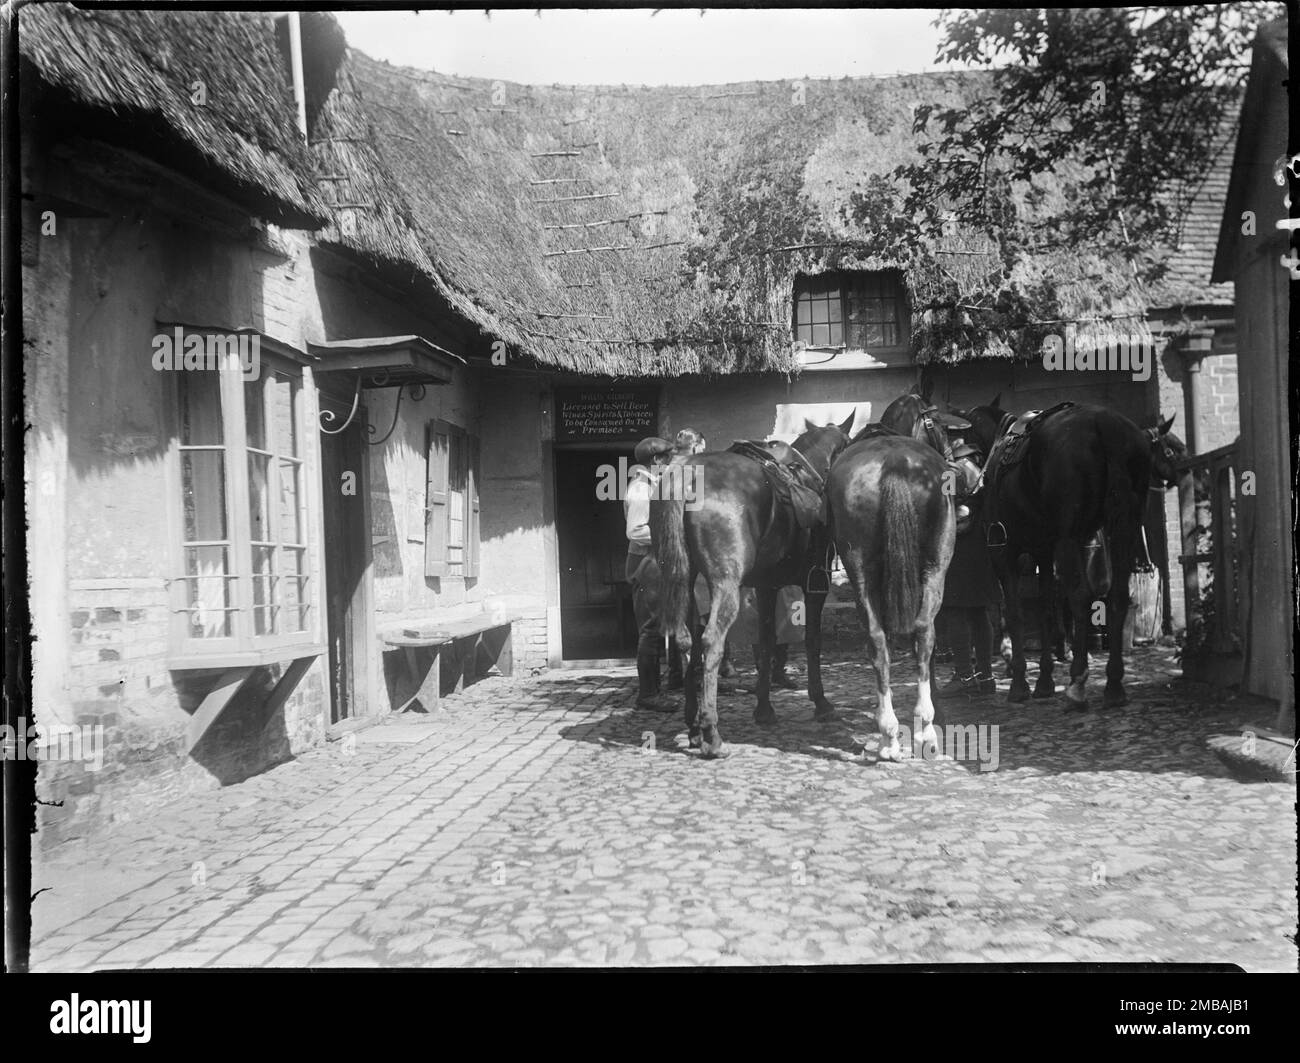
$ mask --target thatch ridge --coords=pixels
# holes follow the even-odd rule
[[[160,160],[230,191],[233,197],[260,208],[273,222],[315,228],[326,216],[317,191],[312,160],[297,134],[292,94],[277,46],[272,16],[263,12],[197,12],[160,10],[80,9],[66,3],[23,6],[18,12],[19,52],[55,97],[87,115],[98,135],[142,146]],[[197,105],[192,98],[194,82],[202,81],[207,101]]]
[[[992,85],[985,72],[677,87],[534,86],[401,68],[349,49],[337,93],[325,107],[315,149],[321,167],[348,176],[330,188],[336,202],[356,203],[346,234],[337,216],[322,238],[378,259],[413,267],[432,280],[463,315],[545,366],[618,376],[798,370],[791,325],[794,278],[833,269],[902,269],[912,302],[911,343],[917,362],[1036,356],[1043,336],[1068,324],[1095,340],[1140,334],[1155,295],[1135,284],[1129,265],[1097,252],[1049,244],[1052,205],[1069,192],[1061,177],[1007,189],[1007,209],[1047,233],[1042,247],[1013,247],[1002,232],[936,234],[921,246],[900,249],[888,231],[900,197],[889,172],[917,155],[912,110],[923,102],[966,100]]]

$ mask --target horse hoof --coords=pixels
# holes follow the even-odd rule
[[[893,763],[903,762],[904,758],[901,748],[896,745],[894,746],[882,746],[878,753],[877,758],[878,762]]]
[[[833,707],[828,705],[824,708],[817,708],[814,713],[814,721],[821,723],[825,723],[835,721],[840,718]]]
[[[773,709],[769,705],[766,709],[756,708],[753,714],[753,720],[755,724],[762,726],[774,726],[777,722],[777,718]]]
[[[1013,681],[1009,691],[1007,701],[1013,703],[1022,703],[1030,700],[1030,689],[1027,683],[1023,681]]]
[[[725,759],[730,756],[730,749],[724,745],[719,741],[716,747],[707,747],[703,749],[703,759],[714,760]]]
[[[702,749],[702,741],[701,736],[697,733],[688,736],[688,748],[695,749]]]
[[[1035,685],[1032,696],[1036,700],[1045,700],[1055,697],[1055,686],[1051,683],[1047,684],[1039,683]]]
[[[1104,690],[1103,699],[1103,708],[1115,708],[1125,706],[1130,702],[1126,692],[1122,686],[1114,688],[1108,685]]]

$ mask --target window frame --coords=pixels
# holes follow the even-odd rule
[[[898,360],[911,355],[910,312],[909,296],[903,272],[899,269],[869,270],[844,269],[826,271],[819,273],[797,273],[792,284],[791,322],[793,342],[813,351],[860,352],[883,359]],[[895,290],[895,301],[898,313],[898,342],[892,345],[868,346],[850,346],[847,341],[849,281],[855,277],[864,279],[873,278],[892,284]],[[811,326],[813,322],[801,323],[799,319],[800,295],[807,290],[811,281],[835,279],[840,307],[840,324],[845,336],[845,341],[838,344],[815,344],[804,340],[799,336],[800,324]]]
[[[441,419],[432,419],[426,425],[426,501],[424,512],[425,577],[443,580],[477,580],[481,573],[481,438],[463,427]],[[459,440],[455,450],[461,455],[465,498],[462,522],[461,572],[450,572],[449,550],[451,534],[451,438]]]
[[[261,335],[258,378],[267,441],[272,443],[268,490],[270,522],[275,528],[277,612],[283,614],[287,607],[277,603],[284,571],[280,561],[285,545],[280,536],[280,468],[287,452],[276,437],[268,381],[279,374],[294,383],[292,415],[298,432],[298,450],[291,458],[300,470],[297,502],[303,558],[304,598],[309,607],[302,631],[255,634],[251,508],[249,493],[249,430],[244,377],[235,351],[224,352],[218,373],[221,413],[226,535],[231,557],[226,570],[232,588],[229,599],[230,634],[208,639],[191,633],[187,587],[183,465],[182,389],[189,371],[173,370],[167,383],[170,438],[167,461],[168,606],[169,610],[168,668],[182,670],[260,665],[322,653],[323,591],[316,523],[318,504],[313,485],[318,468],[313,432],[315,403],[310,400],[311,377],[296,360],[278,352],[290,350]],[[222,330],[185,327],[186,334],[208,334]],[[231,329],[222,334],[247,334],[249,330]]]

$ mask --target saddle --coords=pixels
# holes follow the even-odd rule
[[[727,450],[758,462],[762,467],[767,481],[778,504],[790,508],[799,527],[806,530],[826,522],[826,504],[819,485],[815,488],[801,481],[811,477],[802,460],[790,445],[775,441],[765,442],[749,440],[736,440]]]
[[[1027,441],[1034,432],[1053,415],[1074,405],[1074,402],[1065,401],[1041,411],[1029,411],[1016,417],[1011,426],[995,443],[985,463],[985,471],[988,489],[986,505],[986,542],[991,549],[1005,547],[1008,540],[1008,531],[1000,518],[997,502],[997,485],[1001,476],[1020,464],[1028,450]]]
[[[1055,413],[1073,406],[1073,402],[1063,401],[1045,410],[1037,411],[1028,411],[1018,416],[1004,435],[997,441],[989,458],[988,465],[993,466],[996,457],[996,466],[999,471],[1009,470],[1019,464],[1027,450],[1026,443],[1031,434]]]

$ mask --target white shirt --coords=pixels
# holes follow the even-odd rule
[[[624,505],[626,524],[626,535],[630,543],[640,544],[649,547],[651,543],[651,534],[649,526],[650,502],[653,494],[652,487],[652,478],[638,474],[628,485]]]

